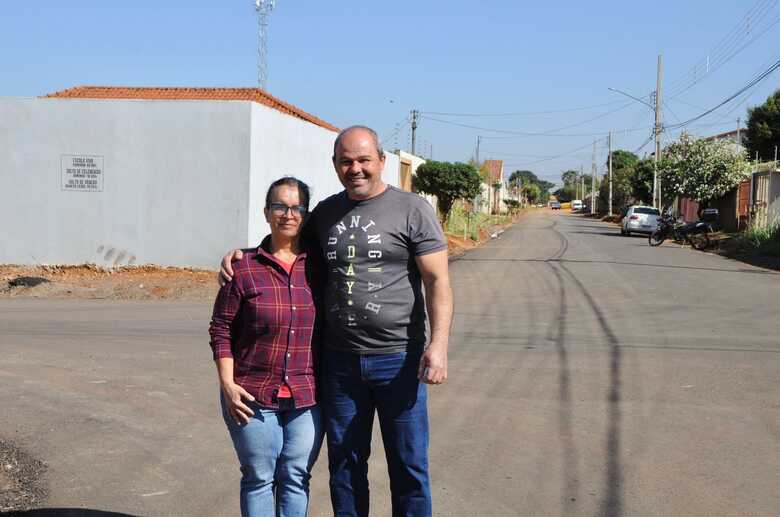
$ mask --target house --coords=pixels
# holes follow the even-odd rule
[[[0,132],[4,146],[0,156],[0,190],[3,194],[0,217],[4,224],[0,263],[34,264],[39,263],[68,264],[91,263],[106,266],[149,264],[213,268],[226,249],[256,246],[269,229],[262,213],[266,189],[274,179],[290,174],[310,184],[314,203],[342,189],[330,161],[338,127],[258,88],[174,88],[96,87],[84,86],[58,92],[39,98],[0,98]],[[388,153],[384,180],[398,186],[398,156]]]
[[[505,213],[507,210],[507,206],[503,201],[507,198],[509,194],[506,183],[503,179],[504,175],[504,167],[503,160],[498,160],[488,159],[483,162],[483,168],[487,173],[482,185],[480,208],[484,213],[494,214]]]
[[[746,128],[737,128],[737,129],[728,131],[714,135],[702,138],[704,139],[702,140],[718,142],[723,141],[731,142],[738,145],[742,146],[742,139],[746,132]]]
[[[780,170],[774,162],[760,163],[753,171],[749,180],[744,181],[719,198],[708,202],[708,207],[719,209],[719,225],[726,231],[737,231],[745,229],[750,224],[754,222],[761,224],[775,224],[780,221]],[[733,142],[735,152],[745,152],[740,139],[746,130],[740,128],[704,138],[709,141],[722,141]],[[687,223],[698,220],[699,204],[690,199],[682,198],[678,200],[677,211]]]

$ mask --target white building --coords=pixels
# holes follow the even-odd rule
[[[307,182],[313,189],[313,204],[342,188],[331,165],[332,147],[338,128],[255,88],[111,88],[81,87],[42,98],[0,98],[0,222],[0,263],[29,264],[68,264],[95,263],[101,265],[153,264],[213,268],[226,249],[255,246],[269,230],[262,213],[267,185],[283,175],[293,175]],[[388,153],[384,178],[389,184],[399,185],[399,158]]]

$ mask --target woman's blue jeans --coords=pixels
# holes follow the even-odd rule
[[[223,397],[221,397],[223,417],[230,433],[241,467],[240,507],[243,517],[305,517],[308,508],[310,472],[317,458],[323,438],[322,420],[319,406],[301,409],[290,408],[277,410],[263,409],[255,403],[249,403],[254,413],[248,424],[238,425],[228,414]]]
[[[335,517],[367,517],[369,513],[368,460],[370,452],[374,411],[378,413],[390,480],[392,511],[393,517],[429,517],[431,513],[431,501],[427,454],[429,439],[426,385],[416,379],[420,354],[395,353],[391,354],[361,355],[324,350],[323,354],[322,385],[322,404],[326,422],[330,477],[331,498]]]

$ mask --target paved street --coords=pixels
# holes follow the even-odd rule
[[[672,244],[651,249],[643,237],[621,237],[616,226],[562,213],[539,210],[486,246],[451,263],[456,309],[450,356],[450,381],[431,390],[431,456],[435,514],[441,516],[775,516],[780,505],[780,322],[778,318],[780,275]],[[211,304],[4,300],[0,302],[0,438],[10,439],[49,464],[50,507],[78,507],[140,515],[237,515],[239,471],[217,408],[217,385],[206,333]],[[372,466],[372,515],[389,516],[389,499],[381,443],[376,441]],[[311,516],[330,515],[324,449],[313,479]]]

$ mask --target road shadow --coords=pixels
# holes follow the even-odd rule
[[[552,257],[557,259],[558,265],[552,265],[561,284],[561,290],[559,295],[563,296],[563,276],[561,272],[565,273],[573,282],[578,291],[582,294],[595,316],[609,345],[609,356],[610,362],[609,385],[607,395],[607,425],[606,448],[607,457],[606,472],[604,482],[604,495],[601,502],[600,515],[607,517],[621,517],[623,510],[623,493],[621,436],[622,430],[622,417],[620,405],[621,395],[621,350],[619,340],[607,320],[600,307],[584,285],[564,264],[569,260],[563,260],[563,256],[568,247],[568,242],[565,236],[554,229],[561,241],[561,249]]]
[[[731,260],[748,264],[752,266],[774,271],[780,271],[780,257],[776,257],[761,255],[742,254],[725,251],[717,253],[718,254]]]
[[[672,265],[641,263],[624,262],[618,261],[590,260],[560,259],[555,257],[543,259],[514,259],[492,258],[469,258],[464,256],[460,261],[473,262],[510,262],[547,263],[552,262],[582,264],[608,264],[641,267],[680,269],[721,272],[732,273],[739,273],[763,275],[777,275],[778,273],[774,271],[747,269],[733,269],[690,266]]]
[[[597,235],[619,237],[638,237],[642,236],[642,237],[647,238],[646,234],[645,236],[639,235],[640,234],[628,236],[620,234],[619,231],[574,231],[568,233],[579,234],[584,234]]]
[[[558,419],[559,435],[563,452],[562,485],[563,489],[560,498],[561,507],[566,515],[575,514],[577,509],[576,503],[579,497],[579,483],[577,472],[579,457],[572,431],[572,404],[570,371],[568,353],[566,346],[566,335],[568,308],[565,283],[558,264],[550,263],[549,265],[555,275],[558,286],[558,313],[555,320],[557,324],[557,333],[552,325],[547,338],[555,343],[558,361],[558,394],[559,404]]]
[[[607,433],[606,442],[607,460],[605,482],[605,494],[602,500],[600,515],[607,517],[619,517],[622,513],[623,502],[622,483],[622,452],[621,448],[622,416],[620,405],[621,397],[621,348],[618,338],[608,323],[601,309],[581,281],[563,265],[562,268],[574,282],[580,292],[584,296],[593,312],[609,344],[610,371],[609,376],[610,381],[607,396]]]
[[[22,511],[0,512],[0,516],[36,517],[138,517],[138,516],[124,513],[98,510],[79,508],[44,508],[38,509]]]

